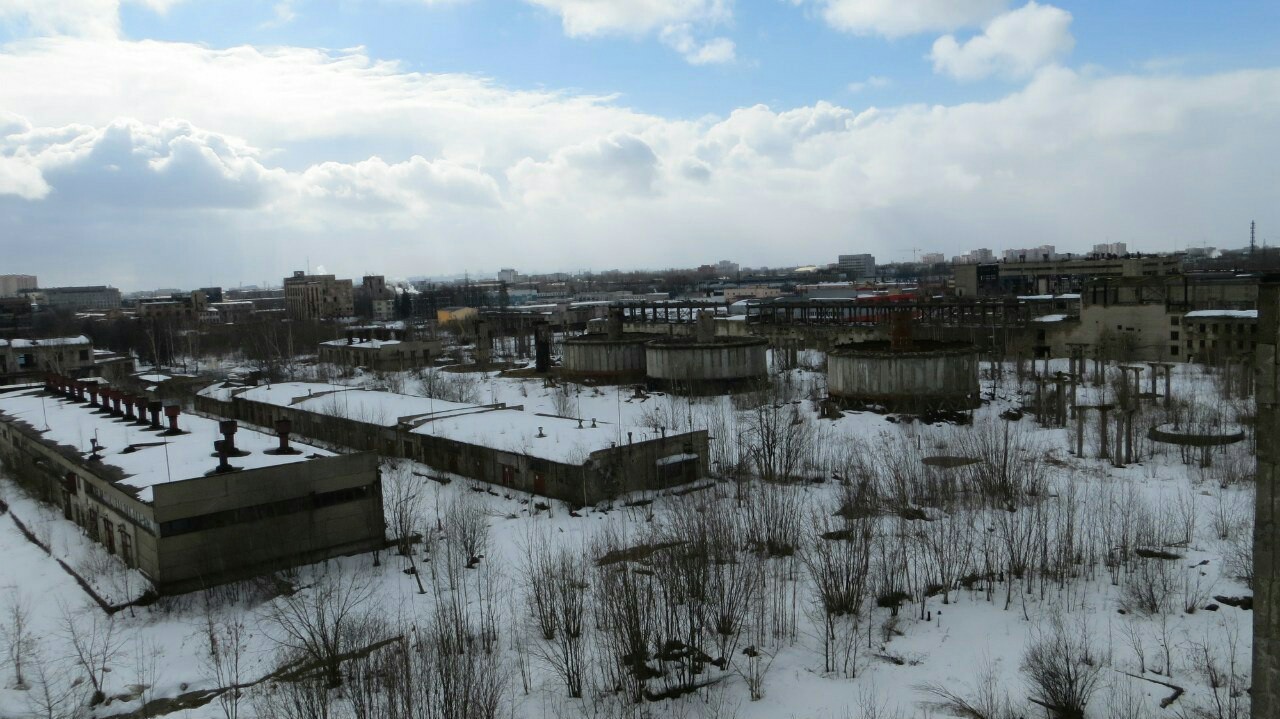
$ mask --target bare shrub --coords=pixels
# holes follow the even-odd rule
[[[1160,559],[1137,559],[1124,580],[1122,601],[1127,608],[1145,614],[1164,614],[1173,610],[1175,592],[1179,589],[1179,582],[1170,560]]]
[[[342,683],[341,662],[346,654],[356,648],[360,640],[369,638],[364,631],[368,628],[367,613],[374,586],[370,578],[359,572],[336,569],[320,575],[312,585],[269,603],[263,608],[263,616],[270,630],[267,635],[280,646],[320,667],[329,686],[336,687]]]
[[[565,548],[552,549],[544,536],[531,540],[525,551],[526,561],[524,569],[525,599],[541,637],[531,649],[564,683],[571,697],[582,698],[585,673],[587,610],[590,587],[587,559],[580,552]]]
[[[809,520],[815,529],[807,540],[801,557],[812,582],[812,601],[823,632],[824,672],[838,672],[851,678],[856,675],[856,653],[861,617],[867,592],[872,547],[875,543],[875,526],[872,520],[862,519],[852,521],[843,526],[836,526],[825,513],[818,512]]]
[[[204,640],[205,645],[201,658],[201,667],[206,677],[218,687],[224,689],[217,697],[216,701],[225,719],[238,719],[242,692],[242,664],[247,647],[249,635],[243,620],[235,616],[219,617],[211,610],[207,610],[205,618]]]
[[[1083,620],[1076,629],[1068,627],[1060,615],[1055,615],[1047,627],[1042,627],[1033,638],[1022,659],[1021,670],[1033,691],[1032,701],[1044,707],[1057,719],[1084,719],[1086,706],[1097,687],[1101,665],[1092,648],[1087,625]]]
[[[96,606],[81,611],[73,610],[64,604],[60,606],[61,614],[61,633],[71,646],[73,662],[82,669],[93,690],[93,696],[90,701],[94,706],[105,699],[103,688],[106,673],[110,670],[123,651],[125,639],[113,617],[100,612]]]
[[[967,719],[1019,719],[1024,713],[1016,706],[1002,685],[995,669],[989,661],[983,661],[975,686],[961,690],[954,690],[940,683],[926,683],[915,687],[932,698],[926,704],[947,714]]]

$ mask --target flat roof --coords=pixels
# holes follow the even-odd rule
[[[240,397],[246,400],[283,407],[294,407],[319,414],[346,418],[387,427],[397,426],[402,419],[416,419],[427,416],[486,411],[489,407],[451,402],[432,398],[318,383],[291,382],[257,386],[238,392],[214,385],[203,390],[199,394],[220,398]]]
[[[213,442],[221,438],[218,421],[184,413],[178,418],[178,427],[188,433],[174,436],[164,436],[148,427],[100,413],[90,406],[26,386],[0,387],[0,411],[7,419],[27,423],[49,443],[74,447],[86,461],[95,437],[101,447],[102,463],[119,469],[125,475],[115,484],[136,490],[137,499],[146,502],[152,501],[151,487],[157,484],[201,477],[217,466]],[[250,452],[247,456],[229,458],[230,465],[243,469],[254,469],[306,461],[317,456],[328,457],[335,453],[291,440],[291,445],[302,453],[294,455],[270,455],[262,452],[279,447],[278,438],[241,425],[234,438],[237,449]],[[162,417],[161,421],[167,429],[168,420]],[[136,451],[126,452],[131,445]]]
[[[621,426],[597,420],[594,428],[590,417],[582,420],[505,408],[432,418],[412,430],[413,434],[437,437],[567,464],[582,464],[592,452],[627,443],[627,431],[635,442],[656,438],[660,433],[654,429]]]

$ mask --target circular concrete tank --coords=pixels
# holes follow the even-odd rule
[[[667,337],[651,341],[646,346],[646,372],[652,384],[662,388],[689,393],[709,393],[765,381],[767,377],[766,339],[757,337],[701,337]]]
[[[963,343],[917,341],[904,348],[893,348],[889,341],[872,341],[841,346],[827,356],[828,394],[835,401],[846,406],[880,405],[891,411],[961,410],[979,407],[979,357],[975,346]]]
[[[644,380],[646,370],[646,343],[654,339],[657,335],[642,333],[627,333],[616,337],[608,334],[589,334],[566,339],[563,344],[562,373],[565,377],[619,383]]]

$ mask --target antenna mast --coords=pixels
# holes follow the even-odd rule
[[[1250,254],[1251,258],[1255,253],[1256,249],[1255,233],[1256,229],[1256,222],[1251,220],[1250,233]]]

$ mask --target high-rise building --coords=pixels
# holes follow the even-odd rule
[[[36,276],[19,274],[4,274],[0,276],[0,297],[16,296],[21,290],[30,289],[35,289],[38,285]]]
[[[309,320],[331,319],[354,316],[353,285],[351,279],[339,280],[333,275],[309,275],[301,271],[295,271],[293,276],[284,279],[285,303],[286,313],[290,319]]]
[[[876,273],[876,267],[875,258],[869,254],[838,255],[837,269],[851,279],[873,278]]]

